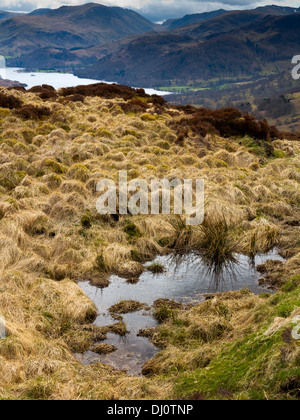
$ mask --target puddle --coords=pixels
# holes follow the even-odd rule
[[[256,257],[254,262],[244,255],[236,255],[237,263],[228,268],[223,270],[222,275],[217,278],[199,256],[192,254],[180,257],[174,256],[165,256],[156,258],[153,262],[162,264],[166,270],[163,274],[153,274],[147,271],[142,274],[137,284],[129,284],[126,280],[116,276],[111,276],[109,288],[101,289],[86,282],[78,283],[85,294],[97,305],[99,314],[94,324],[98,326],[106,326],[116,322],[110,315],[108,309],[121,300],[136,300],[151,306],[157,299],[164,298],[184,303],[199,303],[204,300],[203,294],[228,291],[235,291],[247,288],[253,292],[259,294],[270,291],[269,289],[260,287],[258,281],[261,276],[255,267],[269,260],[283,260],[275,250],[265,255]],[[158,323],[151,315],[151,311],[142,311],[123,315],[129,333],[124,338],[113,334],[108,334],[105,343],[117,347],[117,351],[108,355],[100,356],[90,351],[76,356],[83,364],[91,364],[99,362],[110,365],[117,369],[126,370],[129,375],[140,375],[144,363],[154,357],[160,350],[153,345],[147,338],[137,336],[138,330],[155,327]]]

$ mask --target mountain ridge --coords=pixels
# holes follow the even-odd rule
[[[204,43],[203,35],[195,34],[195,29],[188,27],[166,33],[155,33],[141,36],[136,38],[116,52],[103,58],[94,65],[84,70],[79,70],[75,73],[80,76],[108,80],[114,80],[120,83],[131,84],[135,82],[146,87],[150,86],[169,86],[173,84],[184,84],[188,81],[203,81],[214,78],[227,77],[251,77],[260,75],[267,71],[275,71],[275,68],[290,65],[290,61],[300,43],[300,14],[282,16],[263,16],[259,19],[255,19],[241,28],[237,27],[226,32],[211,34],[204,31],[205,39]],[[199,31],[207,23],[198,26]]]
[[[155,29],[157,26],[132,10],[115,7],[109,7],[100,5],[93,3],[89,3],[82,6],[63,6],[58,9],[47,11],[41,14],[32,14],[14,17],[0,23],[0,54],[4,55],[15,56],[27,52],[29,53],[39,48],[48,47],[59,47],[68,49],[76,47],[86,47],[116,40],[128,35],[144,33]]]

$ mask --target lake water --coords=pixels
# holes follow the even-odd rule
[[[39,72],[25,72],[19,68],[7,68],[3,69],[0,69],[0,76],[4,79],[8,79],[13,81],[17,81],[23,84],[26,84],[28,89],[38,85],[47,84],[53,86],[56,90],[64,87],[74,87],[80,85],[86,85],[96,83],[106,83],[110,84],[114,83],[101,80],[87,79],[80,78],[72,74],[65,73]],[[160,95],[167,95],[171,92],[156,91],[155,89],[145,89],[146,93],[151,95],[155,94]]]
[[[255,267],[269,260],[283,260],[275,250],[265,255],[256,257],[254,262],[244,255],[236,255],[237,264],[232,265],[231,270],[225,270],[217,279],[199,256],[192,254],[183,257],[165,256],[157,258],[153,261],[161,264],[167,269],[164,273],[155,275],[146,270],[141,276],[138,284],[132,284],[117,276],[110,276],[110,285],[103,289],[92,285],[88,282],[78,283],[84,292],[97,306],[99,314],[94,324],[98,326],[105,326],[115,323],[109,312],[109,308],[122,300],[135,300],[150,306],[158,299],[163,298],[169,299],[186,304],[197,304],[204,300],[203,294],[228,291],[235,291],[247,288],[253,292],[259,294],[270,291],[269,289],[260,287],[258,281],[261,276]],[[147,338],[137,336],[139,330],[158,326],[150,311],[143,310],[139,312],[127,314],[123,316],[129,332],[124,338],[113,334],[108,334],[105,343],[117,347],[117,351],[108,355],[100,356],[90,351],[76,357],[84,364],[91,364],[99,362],[110,365],[118,369],[125,370],[131,375],[140,375],[144,363],[154,357],[160,350],[153,345]]]

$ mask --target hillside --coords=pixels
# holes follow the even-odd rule
[[[29,13],[29,15],[34,16],[38,16],[36,15],[40,16],[48,13],[51,12],[52,9],[48,8],[41,8],[37,9]]]
[[[252,23],[248,23],[249,17],[244,14],[233,13],[228,24],[228,14],[194,27],[189,27],[166,33],[155,33],[151,35],[138,37],[123,46],[115,53],[102,59],[97,63],[89,68],[76,72],[81,76],[115,81],[126,84],[137,84],[146,87],[150,86],[195,85],[205,87],[209,86],[210,80],[217,79],[231,78],[237,81],[240,77],[245,79],[285,70],[290,67],[291,57],[295,56],[300,40],[300,14],[281,17],[275,16],[265,16],[254,13],[250,13]],[[216,23],[223,33],[211,33],[206,27]],[[241,23],[240,16],[245,18],[243,22],[245,25],[240,28],[232,30],[232,21]]]
[[[0,89],[0,251],[0,313],[6,320],[6,338],[0,340],[0,398],[31,400],[100,399],[211,400],[299,400],[300,348],[291,335],[295,316],[300,315],[299,174],[300,135],[279,132],[264,121],[260,122],[233,109],[211,111],[204,109],[171,106],[160,98],[123,86],[99,84],[56,91],[48,86],[36,87],[27,92],[23,89]],[[131,377],[104,364],[83,365],[75,356],[104,341],[108,333],[126,336],[127,328],[123,320],[104,327],[93,325],[98,310],[77,284],[81,280],[89,280],[100,288],[108,287],[111,273],[130,279],[146,269],[144,263],[159,255],[196,251],[215,262],[222,255],[227,259],[241,253],[252,259],[257,254],[264,254],[276,246],[284,261],[270,261],[260,268],[262,275],[261,283],[272,285],[274,294],[255,295],[246,290],[207,296],[201,304],[187,306],[169,301],[151,308],[160,323],[154,330],[139,331],[161,348],[161,352],[143,367],[144,377]],[[149,181],[155,178],[205,179],[206,187],[205,223],[198,227],[186,227],[184,218],[172,215],[100,216],[96,210],[96,183],[102,179],[117,180],[119,170],[127,170],[130,180],[141,178]]]
[[[299,8],[295,7],[290,7],[274,5],[269,5],[271,6],[264,6],[258,7],[254,10],[270,15],[287,15],[296,14],[300,13],[300,6]]]
[[[5,55],[14,56],[22,53],[31,52],[37,49],[47,47],[57,47],[66,49],[87,47],[119,39],[128,35],[141,33],[153,30],[157,26],[133,11],[116,7],[108,7],[92,3],[81,6],[65,6],[58,9],[16,17],[5,21],[0,24],[0,54]]]
[[[209,39],[214,36],[222,36],[222,34],[228,33],[232,31],[237,30],[247,25],[252,24],[256,22],[259,22],[267,15],[256,11],[257,10],[251,10],[249,11],[234,11],[226,13],[204,22],[177,29],[178,30],[173,31],[178,34],[184,34],[192,37],[197,40],[205,39]]]
[[[187,15],[179,19],[172,19],[168,20],[161,25],[162,29],[166,30],[170,30],[177,29],[181,27],[207,21],[213,18],[223,14],[226,13],[226,10],[222,9],[214,11],[202,13],[194,14]]]
[[[7,59],[10,66],[24,67],[34,69],[72,69],[80,67],[87,67],[87,65],[95,64],[98,60],[115,53],[122,48],[126,49],[132,42],[143,43],[151,49],[151,42],[157,42],[158,48],[164,48],[164,45],[169,42],[169,38],[175,36],[196,38],[196,40],[208,38],[212,35],[230,31],[239,28],[248,23],[255,22],[261,20],[263,15],[255,11],[248,11],[244,12],[229,12],[219,18],[213,18],[214,13],[206,14],[202,19],[202,24],[188,25],[189,26],[171,31],[166,30],[164,24],[156,28],[157,32],[145,34],[140,38],[139,35],[133,35],[116,41],[79,49],[75,47],[66,52],[66,48],[57,47],[53,54],[53,47],[46,47],[37,49],[13,58]],[[73,56],[70,62],[70,54]],[[159,32],[159,39],[157,34]]]
[[[254,76],[266,67],[269,73],[268,64],[254,68],[248,64],[257,56],[252,44],[261,40],[253,33],[253,24],[258,23],[254,31],[259,31],[260,22],[265,25],[264,19],[271,15],[273,18],[299,14],[297,9],[273,6],[251,10],[227,12],[223,10],[200,14],[188,15],[180,19],[170,20],[161,25],[155,25],[149,22],[134,30],[125,30],[120,34],[112,34],[111,31],[121,32],[120,21],[101,22],[101,27],[96,29],[96,39],[92,34],[95,29],[94,24],[88,23],[94,29],[82,39],[82,30],[79,35],[72,25],[77,20],[84,22],[87,18],[83,8],[94,10],[92,4],[78,8],[62,8],[57,10],[39,9],[31,13],[25,20],[33,18],[35,22],[41,17],[51,24],[51,41],[49,33],[46,34],[47,44],[40,42],[29,45],[32,34],[25,40],[7,40],[13,46],[19,42],[25,42],[26,48],[13,52],[7,61],[9,66],[22,67],[33,70],[60,70],[72,72],[82,68],[82,73],[88,77],[98,77],[97,73],[102,72],[108,74],[107,78],[129,84],[136,80],[146,86],[143,79],[147,78],[149,85],[188,85],[193,84],[200,87],[203,80],[210,83],[209,79],[218,78],[224,66],[227,78],[229,73],[239,78],[247,72],[254,72]],[[146,68],[131,69],[135,64],[135,55],[139,55],[140,48],[146,56],[140,58]],[[59,33],[61,27],[52,21],[56,15],[65,27],[70,29],[67,34]],[[221,58],[221,63],[210,64],[212,47]],[[207,55],[202,67],[197,71],[201,55]],[[127,71],[132,73],[132,77],[124,76]],[[248,43],[247,31],[250,31],[251,36]],[[63,43],[57,40],[62,36],[65,38]],[[92,21],[98,21],[92,12]],[[103,38],[103,32],[111,35]],[[236,54],[242,55],[237,61]],[[108,73],[105,68],[106,62],[109,70]],[[113,8],[105,10],[112,13]],[[16,23],[18,27],[21,21],[23,26],[23,20]],[[132,13],[121,9],[123,13]],[[96,63],[105,58],[105,62]],[[149,76],[146,71],[154,73]],[[99,12],[105,13],[100,7]],[[267,41],[272,44],[272,38]],[[189,66],[191,71],[187,76]],[[267,50],[269,46],[263,45]],[[203,77],[199,77],[200,71]],[[169,78],[163,76],[167,74]]]
[[[300,89],[299,83],[291,78],[291,74],[290,70],[269,76],[260,77],[251,81],[240,83],[230,83],[225,79],[220,81],[221,87],[217,83],[208,89],[203,90],[195,88],[187,87],[181,90],[174,87],[175,95],[168,96],[168,101],[178,105],[187,105],[192,104],[205,107],[212,109],[218,109],[228,106],[232,106],[243,112],[248,112],[254,115],[259,119],[265,118],[273,124],[280,128],[290,131],[300,131],[300,106],[298,97]]]
[[[16,13],[4,11],[0,11],[0,21],[2,21],[12,18],[16,16],[21,16],[22,14],[20,13]]]

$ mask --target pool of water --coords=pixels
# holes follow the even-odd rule
[[[26,84],[28,89],[38,85],[47,84],[52,86],[56,89],[67,87],[74,87],[80,85],[87,85],[95,83],[100,83],[102,82],[110,84],[114,83],[101,80],[88,79],[80,78],[70,73],[44,72],[27,72],[19,68],[8,67],[6,68],[0,68],[0,76],[4,79],[8,79],[13,81],[17,81],[23,84]],[[145,89],[146,93],[150,95],[156,94],[159,95],[167,95],[171,92],[156,91],[155,89]]]
[[[110,276],[110,285],[104,289],[91,285],[88,281],[79,283],[83,291],[97,306],[99,314],[94,324],[98,326],[105,326],[115,323],[109,312],[109,308],[121,300],[136,300],[151,306],[157,299],[164,298],[187,304],[195,304],[204,301],[204,294],[228,291],[235,291],[247,288],[253,292],[259,294],[271,291],[258,285],[258,281],[261,276],[255,267],[269,260],[283,260],[275,250],[265,255],[256,257],[254,261],[243,255],[236,255],[236,263],[225,269],[217,278],[214,273],[203,261],[201,257],[194,254],[183,256],[165,256],[156,258],[153,262],[162,264],[165,268],[165,273],[155,275],[147,270],[142,274],[138,283],[132,284],[117,276]],[[153,345],[147,338],[137,336],[139,330],[154,327],[158,324],[152,316],[150,311],[143,310],[139,312],[127,314],[123,316],[129,332],[125,337],[120,337],[114,334],[108,334],[105,343],[117,346],[117,351],[108,355],[100,356],[90,351],[76,357],[83,363],[88,364],[100,362],[122,370],[126,370],[129,375],[140,375],[144,363],[154,357],[160,350]]]

